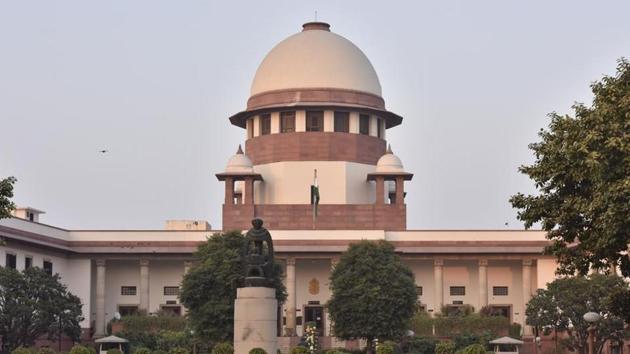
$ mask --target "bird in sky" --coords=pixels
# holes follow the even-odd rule
[[[106,149],[98,151],[103,154],[108,152],[108,150],[104,150]]]

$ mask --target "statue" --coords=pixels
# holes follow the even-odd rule
[[[243,252],[243,256],[245,268],[245,287],[271,287],[271,278],[273,273],[274,261],[274,251],[271,236],[267,229],[262,227],[263,223],[262,219],[257,218],[252,220],[253,228],[246,233],[246,240]]]

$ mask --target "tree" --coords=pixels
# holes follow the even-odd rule
[[[557,279],[547,285],[547,289],[540,289],[537,293],[528,303],[526,309],[527,324],[543,329],[547,332],[551,329],[558,331],[566,331],[572,336],[563,343],[571,349],[584,353],[587,349],[586,345],[589,325],[583,318],[584,314],[590,311],[599,313],[604,317],[596,323],[595,336],[596,340],[595,344],[596,352],[599,353],[608,339],[614,342],[623,342],[623,333],[624,325],[623,320],[613,314],[610,305],[610,296],[613,292],[628,290],[628,285],[621,277],[610,275],[594,274],[589,277],[580,276]]]
[[[0,219],[7,218],[11,217],[11,213],[15,208],[15,204],[10,200],[13,196],[13,184],[17,181],[15,177],[10,177],[0,180]],[[5,240],[0,238],[0,247],[6,244]]]
[[[13,269],[1,267],[0,272],[0,335],[2,343],[2,350],[6,353],[20,346],[27,347],[33,345],[36,339],[46,334],[52,339],[62,333],[78,341],[81,333],[80,323],[83,319],[80,299],[68,291],[65,285],[61,283],[58,274],[50,275],[39,268],[35,267],[27,269],[22,272]]]
[[[535,155],[535,164],[520,167],[519,171],[531,177],[538,191],[538,195],[525,195],[518,193],[510,199],[511,204],[519,210],[518,216],[528,229],[539,222],[553,243],[545,251],[558,257],[561,274],[571,275],[577,273],[585,276],[590,269],[614,269],[619,266],[624,276],[630,276],[630,260],[627,253],[630,242],[630,149],[630,62],[626,59],[619,59],[616,77],[605,76],[602,80],[591,85],[594,97],[591,108],[581,104],[574,104],[575,117],[552,113],[549,128],[538,133],[542,141],[528,145]]]
[[[367,339],[368,351],[372,352],[373,339],[395,339],[403,334],[417,308],[417,297],[414,276],[410,269],[404,265],[396,254],[393,245],[386,241],[363,241],[350,245],[331,274],[331,284],[332,298],[327,302],[335,336],[344,339]]]
[[[184,276],[180,298],[182,303],[189,309],[188,315],[192,326],[199,337],[211,341],[229,341],[233,340],[234,304],[237,288],[244,286],[244,277],[245,271],[241,255],[242,250],[245,244],[245,237],[239,232],[234,231],[225,233],[217,233],[208,238],[207,242],[200,245],[194,256],[197,261],[196,265]],[[279,303],[283,303],[286,298],[286,291],[281,279],[281,267],[276,262],[272,279],[272,284],[276,291],[276,297]]]
[[[10,200],[13,196],[13,185],[18,180],[14,177],[9,177],[0,180],[0,219],[7,218],[11,217],[11,213],[15,208],[15,204]]]

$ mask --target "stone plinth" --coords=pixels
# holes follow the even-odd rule
[[[277,348],[277,302],[274,288],[260,287],[247,287],[237,289],[237,297],[235,301],[234,328],[234,354],[248,354],[251,349],[259,347],[263,349],[269,354],[276,354]]]

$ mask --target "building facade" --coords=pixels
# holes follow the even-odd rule
[[[301,333],[304,322],[316,322],[325,346],[341,346],[332,335],[326,305],[329,298],[329,274],[341,255],[350,243],[363,239],[391,241],[415,275],[419,303],[431,314],[439,312],[445,307],[471,305],[477,309],[490,305],[513,322],[525,324],[525,305],[534,292],[554,279],[555,260],[541,254],[548,242],[541,231],[473,230],[408,230],[404,183],[411,183],[413,176],[388,146],[386,130],[403,124],[402,117],[386,109],[377,74],[367,57],[350,41],[330,31],[328,23],[312,22],[304,25],[302,31],[282,41],[269,52],[255,74],[246,109],[229,117],[230,123],[243,129],[244,144],[215,177],[225,185],[222,219],[223,230],[247,230],[253,217],[262,218],[273,237],[276,254],[283,264],[288,298],[281,311],[278,333],[286,347]],[[187,311],[179,303],[178,295],[181,278],[193,264],[192,252],[213,232],[206,221],[168,221],[165,230],[66,230],[38,222],[41,211],[31,208],[20,208],[12,219],[0,220],[0,236],[6,240],[6,246],[0,248],[0,265],[21,269],[36,265],[61,276],[62,280],[83,302],[85,319],[82,324],[87,336],[104,336],[107,322],[117,313],[170,311],[182,315]],[[314,212],[312,185],[319,187],[317,208]],[[531,334],[531,329],[525,326],[524,335]]]

